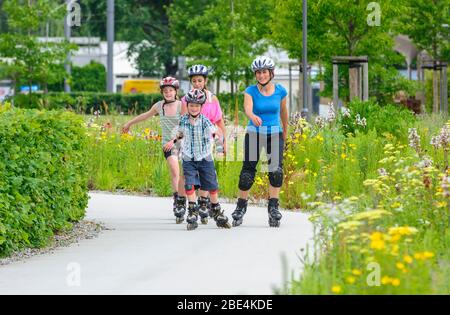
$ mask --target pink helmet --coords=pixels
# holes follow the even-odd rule
[[[180,86],[179,81],[175,78],[169,76],[164,78],[160,81],[160,89],[162,89],[165,87],[169,86],[174,88],[177,90],[178,90]]]

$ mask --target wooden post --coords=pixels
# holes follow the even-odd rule
[[[338,64],[333,64],[333,106],[335,111],[339,106],[339,84],[338,86],[339,81]]]
[[[350,97],[350,101],[352,101],[356,96],[357,98],[359,94],[358,91],[359,87],[358,82],[358,68],[356,68],[350,64],[349,73],[349,77]]]
[[[444,113],[445,117],[448,117],[448,85],[447,68],[447,64],[443,65],[442,72],[443,76],[442,81],[443,89],[442,87],[443,101],[443,105]]]
[[[439,111],[439,91],[438,78],[438,74],[435,66],[433,69],[433,113],[436,113],[436,115]]]
[[[369,99],[369,71],[368,62],[364,62],[366,63],[363,63],[363,99],[364,101],[368,101]]]

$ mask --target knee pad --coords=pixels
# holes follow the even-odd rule
[[[283,172],[282,168],[278,168],[278,169],[272,172],[269,172],[269,180],[272,187],[278,188],[282,186],[283,180]]]
[[[250,190],[254,182],[255,174],[254,172],[243,170],[240,175],[239,182],[239,189],[243,191],[247,191]]]
[[[190,195],[194,194],[195,190],[195,189],[194,185],[185,185],[185,187],[186,195],[190,196]]]

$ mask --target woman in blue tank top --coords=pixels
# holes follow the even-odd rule
[[[287,92],[283,86],[273,83],[275,65],[272,59],[267,57],[257,57],[252,64],[252,69],[258,83],[249,87],[245,90],[244,101],[245,114],[249,119],[245,138],[244,153],[244,160],[239,181],[239,197],[236,210],[232,214],[234,220],[232,225],[237,226],[242,224],[244,215],[247,209],[247,202],[250,190],[254,182],[261,150],[265,148],[269,165],[269,202],[268,209],[270,227],[279,227],[282,216],[278,209],[279,203],[279,194],[283,179],[283,172],[282,167],[284,146],[288,125],[288,114],[286,103]]]

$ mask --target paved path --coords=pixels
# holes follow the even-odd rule
[[[170,199],[91,193],[86,219],[104,222],[111,230],[103,231],[97,239],[82,241],[69,247],[57,249],[54,253],[34,257],[26,261],[0,267],[0,294],[224,294],[273,294],[273,286],[280,287],[286,274],[282,257],[287,261],[289,275],[300,271],[301,263],[297,256],[312,236],[312,227],[304,213],[283,212],[284,217],[280,229],[268,228],[266,208],[249,207],[243,226],[228,230],[218,229],[213,222],[194,231],[186,231],[186,224],[176,225],[172,216]],[[230,203],[223,206],[228,217],[235,208]]]

